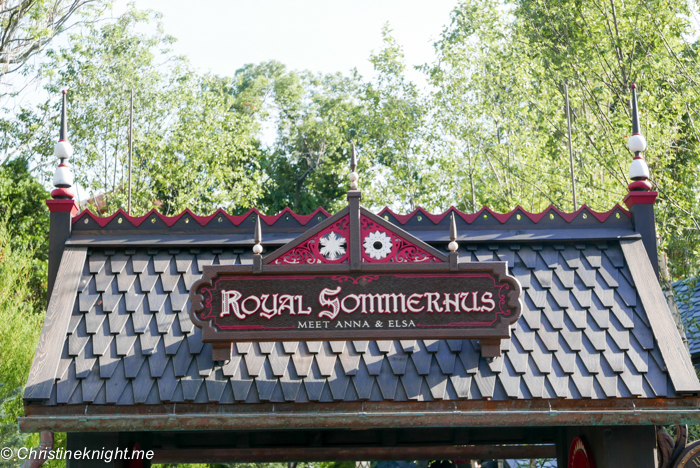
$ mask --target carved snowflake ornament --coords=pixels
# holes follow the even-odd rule
[[[341,257],[345,254],[346,250],[344,246],[347,240],[343,237],[338,235],[334,232],[331,232],[319,239],[321,247],[320,252],[327,260],[335,260]]]
[[[392,247],[392,239],[384,233],[379,231],[368,234],[364,241],[364,249],[366,254],[373,259],[382,259],[386,257],[391,253]]]

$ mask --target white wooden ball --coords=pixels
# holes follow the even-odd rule
[[[57,159],[70,159],[73,154],[73,149],[71,144],[67,141],[60,141],[55,144],[54,150],[54,154]]]
[[[64,165],[57,168],[53,178],[53,185],[57,187],[71,187],[73,184],[73,175],[69,167]]]
[[[639,134],[637,135],[633,135],[629,138],[628,143],[628,147],[631,153],[639,152],[645,152],[647,144],[645,139],[643,135]]]
[[[629,178],[635,180],[639,178],[649,179],[650,175],[648,167],[646,163],[643,159],[634,159],[631,164],[629,171]]]

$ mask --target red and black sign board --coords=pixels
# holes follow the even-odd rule
[[[508,337],[507,328],[519,314],[519,285],[506,275],[505,262],[494,262],[488,265],[482,263],[466,264],[458,272],[382,273],[370,274],[364,273],[328,274],[321,272],[256,275],[239,267],[206,267],[204,279],[195,285],[191,311],[193,320],[213,330],[215,335],[253,341],[394,339],[437,338]]]
[[[507,274],[506,262],[459,262],[456,252],[446,255],[382,219],[351,203],[348,207],[290,243],[265,257],[255,255],[253,265],[204,266],[203,278],[194,284],[190,292],[190,316],[195,325],[203,329],[203,341],[213,343],[215,360],[226,360],[233,342],[245,341],[395,340],[410,339],[480,339],[483,356],[500,356],[500,340],[510,338],[510,327],[519,319],[521,288],[517,280]]]

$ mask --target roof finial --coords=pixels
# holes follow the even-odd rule
[[[66,90],[62,90],[62,102],[61,123],[60,130],[59,141],[67,141],[67,127],[66,104],[66,94],[67,94]]]
[[[256,216],[256,224],[254,234],[254,239],[255,245],[253,246],[253,250],[254,254],[258,255],[262,253],[263,249],[261,244],[262,238],[261,230],[260,215]]]
[[[629,176],[632,181],[628,186],[629,191],[649,191],[652,187],[648,180],[650,176],[648,167],[641,153],[645,151],[647,146],[646,141],[640,130],[638,111],[636,85],[632,83],[631,87],[632,97],[632,128],[633,132],[628,141],[628,149],[635,155],[629,170]]]
[[[357,182],[359,177],[356,171],[357,166],[357,162],[356,149],[354,142],[352,145],[351,154],[350,169],[351,171],[349,175],[350,185],[351,190],[357,190],[358,186]]]
[[[61,124],[60,129],[59,140],[54,148],[54,155],[59,160],[59,164],[54,175],[53,185],[57,188],[50,193],[53,199],[73,199],[74,193],[72,188],[73,182],[73,175],[68,164],[68,160],[73,156],[73,149],[67,138],[66,94],[66,90],[62,90],[62,97]]]
[[[450,242],[448,245],[448,249],[452,252],[457,251],[458,245],[456,241],[457,237],[457,231],[454,213],[454,211],[451,216],[450,235]]]

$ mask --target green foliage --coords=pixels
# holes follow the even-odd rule
[[[355,468],[356,465],[355,462],[319,462],[313,464],[315,468]]]
[[[277,212],[287,206],[300,213],[310,213],[320,205],[332,210],[340,206],[339,202],[347,189],[344,184],[349,158],[349,141],[353,139],[351,132],[359,110],[356,100],[357,88],[356,80],[340,75],[313,75],[307,72],[301,75],[291,72],[278,77],[284,81],[282,85],[275,83],[274,88],[287,87],[293,88],[283,95],[284,99],[277,100],[277,139],[264,161],[264,170],[268,178],[265,195],[261,201],[272,212]]]
[[[191,464],[156,464],[152,466],[155,468],[172,468],[176,467],[181,468],[287,468],[287,463],[233,463],[221,464],[217,463],[207,464]],[[354,465],[349,468],[354,468]]]
[[[29,287],[27,301],[34,306],[35,312],[39,313],[45,310],[46,300],[46,275],[48,255],[48,236],[49,214],[45,201],[48,197],[48,193],[43,187],[29,172],[26,161],[18,158],[10,161],[4,165],[0,165],[0,215],[6,219],[7,238],[13,251],[29,251],[34,252],[29,273]]]
[[[573,141],[578,200],[597,210],[608,210],[627,193],[627,171],[632,158],[625,146],[631,130],[629,85],[638,82],[642,130],[650,144],[646,154],[655,188],[660,193],[657,220],[674,276],[684,276],[697,270],[700,247],[696,218],[700,208],[696,195],[698,159],[697,134],[694,124],[698,95],[693,82],[698,71],[694,48],[683,39],[694,32],[686,20],[689,14],[685,1],[636,0],[625,2],[577,2],[565,0],[464,0],[453,12],[451,22],[436,45],[437,61],[425,69],[434,88],[432,100],[435,127],[431,140],[443,163],[439,166],[454,195],[451,200],[472,212],[484,203],[504,212],[519,204],[538,212],[550,204],[572,211],[563,86],[568,85],[572,111]]]
[[[331,211],[343,206],[350,146],[355,143],[360,156],[359,171],[364,204],[410,211],[420,205],[437,212],[451,205],[472,213],[484,205],[503,212],[520,205],[533,212],[552,204],[570,212],[572,204],[563,86],[569,86],[578,202],[605,212],[626,195],[631,157],[625,143],[631,131],[629,84],[638,82],[642,130],[650,145],[646,155],[659,200],[656,218],[674,277],[697,275],[700,269],[700,206],[698,172],[700,161],[696,123],[700,98],[694,78],[698,76],[697,45],[686,40],[697,35],[689,23],[688,5],[682,0],[575,1],[571,0],[462,0],[435,45],[435,61],[422,67],[430,87],[424,91],[407,79],[403,50],[385,25],[383,47],[369,57],[377,75],[365,81],[355,70],[345,75],[291,71],[276,61],[245,65],[230,78],[195,72],[185,58],[174,56],[169,47],[175,39],[163,32],[157,14],[130,9],[118,19],[87,25],[64,46],[47,52],[40,73],[52,98],[35,108],[4,109],[0,125],[0,211],[5,221],[0,226],[0,438],[8,444],[38,444],[37,435],[27,440],[16,432],[13,421],[22,409],[18,391],[25,381],[42,319],[31,311],[44,310],[48,218],[45,188],[54,170],[53,146],[58,128],[59,89],[68,88],[69,138],[75,148],[74,171],[82,200],[104,193],[107,213],[126,207],[129,93],[134,92],[133,214],[142,214],[154,207],[170,216],[186,208],[205,214],[220,206],[236,214],[255,206],[272,214],[288,206],[303,214],[322,206]],[[341,463],[316,463],[317,468],[350,468]],[[238,468],[271,468],[266,464],[237,464]],[[275,142],[265,145],[264,134],[272,129]],[[36,38],[54,33],[36,29]]]
[[[105,193],[106,212],[127,206],[128,128],[130,90],[134,92],[134,128],[132,186],[132,211],[140,215],[157,205],[163,213],[172,215],[186,208],[205,213],[221,206],[233,211],[249,208],[260,192],[259,160],[260,156],[256,134],[258,127],[254,118],[245,112],[236,112],[236,97],[231,95],[227,80],[208,75],[200,76],[193,72],[184,58],[173,56],[167,47],[174,41],[158,27],[152,35],[136,32],[140,24],[158,19],[158,15],[131,9],[117,20],[100,26],[88,25],[82,35],[72,35],[70,45],[48,53],[49,60],[42,69],[48,82],[46,89],[56,96],[61,88],[68,88],[69,136],[75,149],[74,168],[76,184],[90,192],[78,194],[83,199]],[[46,169],[45,179],[51,174],[52,144],[58,123],[54,120],[51,125],[46,125],[32,147],[39,166]],[[52,114],[58,118],[58,102],[54,99],[44,103],[42,110],[53,109]]]
[[[420,201],[429,209],[435,205],[430,202],[439,197],[441,183],[431,177],[434,173],[430,157],[423,154],[423,144],[427,109],[425,100],[416,86],[406,79],[403,50],[392,36],[388,24],[383,27],[383,48],[369,58],[378,74],[374,80],[365,84],[359,97],[363,103],[364,113],[355,131],[361,152],[361,168],[364,179],[359,182],[367,192],[365,203],[380,205],[388,204],[400,208],[415,209]]]
[[[43,320],[43,316],[34,312],[33,294],[26,280],[31,273],[33,265],[34,253],[30,248],[14,248],[9,227],[9,212],[4,218],[0,218],[0,445],[18,448],[23,445],[27,436],[19,433],[16,424],[16,417],[22,413],[21,391],[26,381]]]
[[[98,0],[10,0],[3,2],[0,12],[0,77],[4,79],[6,75],[21,70],[29,59],[41,52],[43,46],[47,44],[58,34],[65,30],[69,25],[92,19],[101,13],[108,3]]]

